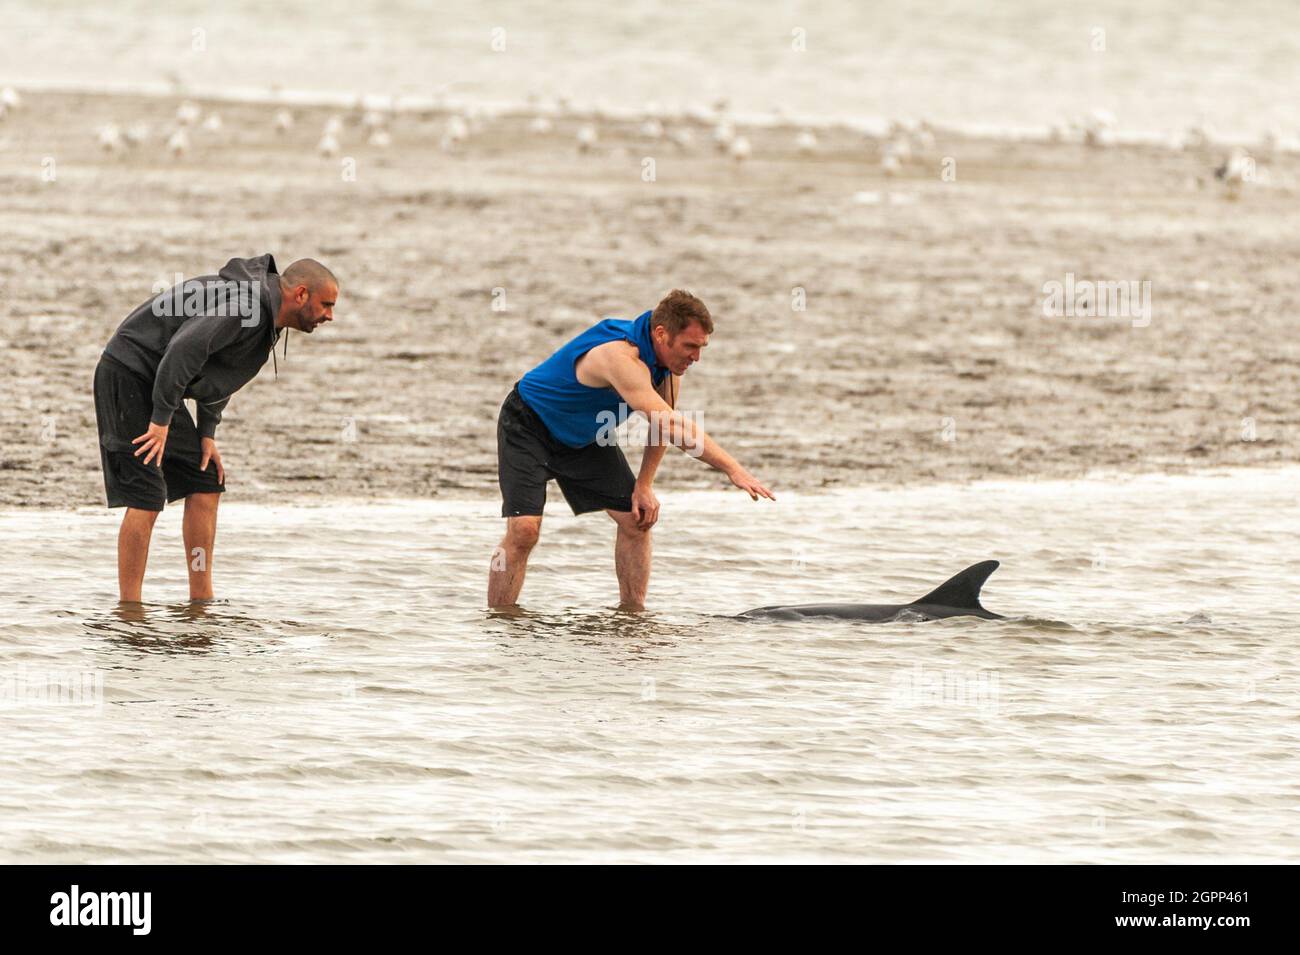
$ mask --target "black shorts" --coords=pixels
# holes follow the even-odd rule
[[[94,379],[94,398],[107,503],[110,508],[122,506],[160,512],[166,503],[186,497],[192,493],[222,493],[226,487],[218,481],[216,462],[210,462],[206,471],[200,470],[202,454],[197,426],[184,405],[179,406],[172,417],[160,468],[156,457],[148,466],[143,463],[144,454],[136,458],[133,439],[145,433],[150,425],[153,407],[152,384],[109,356],[102,356],[96,368]]]
[[[556,440],[536,413],[523,401],[516,387],[505,400],[499,413],[497,429],[499,481],[503,498],[502,516],[542,515],[546,499],[547,482],[554,478],[575,515],[605,509],[630,512],[635,479],[619,446],[593,443],[576,450]]]

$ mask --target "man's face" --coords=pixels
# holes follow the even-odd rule
[[[333,283],[327,283],[313,292],[303,285],[299,285],[292,290],[291,294],[295,309],[289,326],[310,334],[318,324],[333,320],[333,310],[338,294],[338,287]]]
[[[676,375],[683,375],[691,365],[700,360],[702,349],[708,345],[709,335],[697,322],[692,322],[684,329],[675,335],[670,335],[665,326],[657,326],[654,330],[654,335],[656,355],[660,363]]]

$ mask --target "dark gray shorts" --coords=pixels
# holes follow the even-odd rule
[[[547,482],[554,478],[575,515],[605,509],[626,512],[631,511],[631,496],[635,486],[635,479],[621,449],[615,445],[591,444],[576,450],[556,440],[535,411],[526,404],[516,388],[507,397],[500,410],[497,427],[499,482],[503,498],[502,517],[542,515],[546,500]]]
[[[226,488],[217,479],[216,462],[210,462],[206,472],[199,469],[203,453],[196,424],[183,404],[173,414],[160,468],[156,457],[149,465],[142,464],[144,455],[135,457],[133,439],[147,432],[152,414],[152,384],[109,356],[102,356],[95,370],[94,395],[102,466],[108,506],[161,511],[166,503],[186,497],[192,493],[222,493]]]

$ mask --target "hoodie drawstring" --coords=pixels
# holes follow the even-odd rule
[[[278,381],[278,364],[276,360],[275,349],[275,343],[273,342],[271,351],[273,360],[273,375]],[[284,328],[284,350],[283,354],[287,362],[287,352],[288,328]]]

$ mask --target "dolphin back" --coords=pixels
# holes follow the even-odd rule
[[[811,617],[828,617],[877,621],[892,620],[904,615],[912,619],[929,620],[968,615],[989,619],[1002,619],[1001,615],[988,611],[980,602],[981,588],[987,579],[1001,564],[996,560],[986,560],[967,568],[924,596],[908,604],[896,605],[858,604],[822,604],[782,605],[762,607],[739,614],[740,618],[763,618],[783,620],[795,620]]]
[[[931,605],[978,611],[995,617],[980,604],[981,588],[989,576],[1001,565],[998,560],[987,560],[971,566],[960,572],[929,593],[915,601],[911,605]]]

